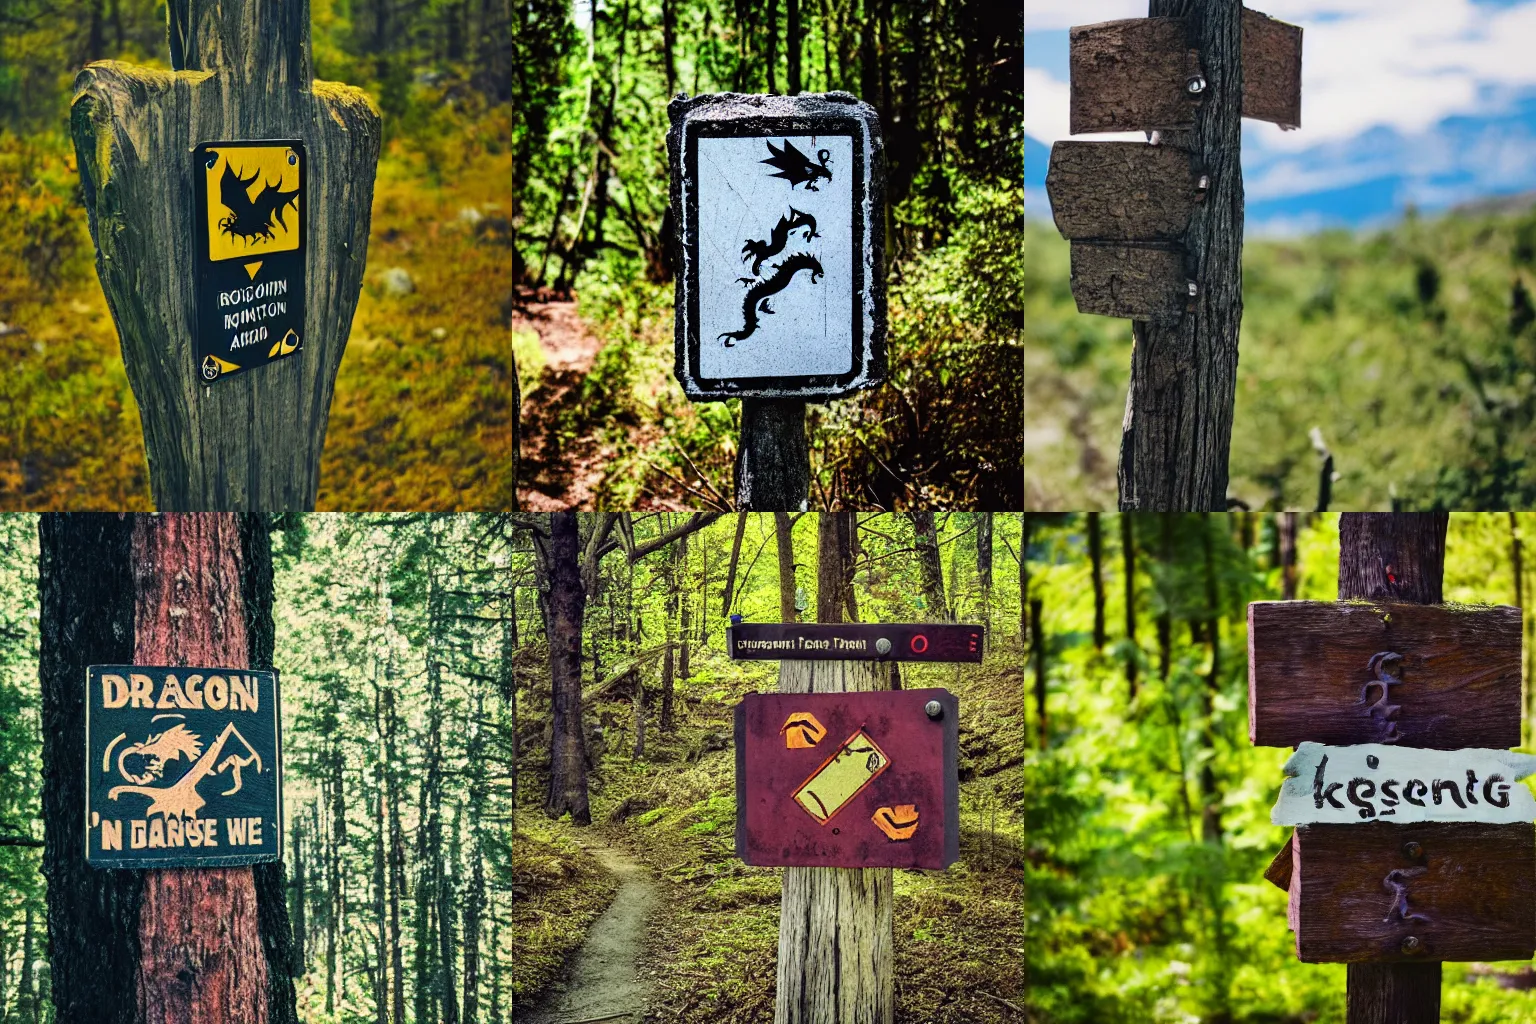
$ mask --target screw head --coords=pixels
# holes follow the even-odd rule
[[[1403,850],[1404,855],[1410,859],[1415,860],[1419,859],[1423,853],[1421,844],[1415,841],[1410,841],[1404,845]]]
[[[1198,294],[1198,284],[1194,281],[1189,281],[1187,286],[1188,288],[1188,295],[1195,298]]]
[[[1418,937],[1410,935],[1403,939],[1400,947],[1403,953],[1408,954],[1413,954],[1417,953],[1421,950],[1422,944]]]
[[[1201,175],[1197,184],[1197,190],[1201,191],[1205,191],[1209,189],[1210,180],[1208,175]]]
[[[1186,90],[1192,95],[1197,95],[1203,92],[1206,87],[1206,82],[1204,78],[1200,76],[1193,76],[1186,81]]]
[[[926,703],[924,710],[928,717],[936,720],[943,716],[943,706],[936,700],[932,700]]]
[[[883,655],[889,654],[892,648],[891,640],[881,637],[876,639],[875,644],[875,648],[878,654]]]

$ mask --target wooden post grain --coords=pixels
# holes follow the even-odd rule
[[[1192,131],[1163,131],[1160,144],[1188,152],[1209,184],[1190,216],[1183,238],[1186,276],[1197,286],[1184,315],[1175,322],[1135,321],[1131,376],[1124,420],[1119,472],[1121,510],[1225,510],[1242,300],[1241,287],[1243,196],[1240,163],[1240,124],[1243,111],[1242,0],[1149,0],[1150,16],[1187,18],[1190,43],[1198,49],[1202,83]]]
[[[736,467],[736,508],[742,511],[803,511],[807,508],[809,493],[809,452],[805,429],[805,401],[800,399],[742,399],[740,444]]]
[[[1430,604],[1441,603],[1448,513],[1354,513],[1340,516],[1339,600],[1360,599]],[[1433,1024],[1439,1020],[1441,962],[1391,962],[1383,963],[1349,963],[1347,970],[1347,1024]]]
[[[100,280],[115,322],[143,426],[154,502],[160,510],[288,511],[313,509],[333,387],[359,295],[366,257],[374,175],[380,144],[380,115],[364,91],[312,78],[308,0],[169,0],[170,72],[110,61],[88,64],[77,76],[70,121]],[[206,385],[194,365],[194,233],[192,148],[201,142],[302,138],[308,163],[305,334],[298,355]]]

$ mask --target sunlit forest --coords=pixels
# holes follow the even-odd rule
[[[1246,603],[1254,600],[1337,599],[1339,534],[1337,515],[1236,513],[1226,514],[1025,514],[1029,607],[1030,742],[1025,801],[1030,1008],[1042,1023],[1344,1021],[1345,966],[1299,963],[1286,922],[1286,894],[1262,877],[1289,832],[1268,822],[1289,750],[1253,747],[1248,741]],[[1450,515],[1444,574],[1445,602],[1512,604],[1532,592],[1530,547],[1536,515],[1470,512]],[[1462,1022],[1536,1022],[1531,964],[1445,964],[1441,1020]],[[1533,750],[1527,693],[1526,748]],[[1536,619],[1526,611],[1527,647]]]
[[[1021,12],[978,0],[843,0],[728,3],[717,0],[538,1],[517,6],[513,119],[514,344],[523,399],[523,460],[519,483],[526,507],[727,508],[739,421],[738,402],[689,404],[673,378],[673,279],[666,148],[667,100],[676,93],[849,91],[877,108],[885,141],[890,384],[810,411],[813,507],[888,509],[900,507],[1018,508],[1021,458],[1019,327],[1022,266],[1017,245],[1022,203]]]
[[[385,144],[375,187],[368,270],[337,384],[320,478],[319,507],[337,509],[506,508],[512,501],[512,361],[508,345],[510,236],[508,197],[511,78],[508,5],[474,0],[429,4],[399,0],[313,0],[314,75],[364,87],[383,114]],[[0,384],[0,502],[8,508],[147,508],[151,498],[139,419],[108,308],[97,280],[66,117],[75,73],[88,61],[117,58],[161,69],[169,66],[164,0],[9,0],[0,6],[0,351],[8,370]]]
[[[1252,508],[1319,508],[1326,477],[1334,508],[1520,508],[1536,503],[1536,467],[1527,454],[1536,433],[1536,405],[1530,384],[1536,377],[1536,215],[1526,203],[1427,217],[1413,215],[1380,230],[1334,231],[1284,240],[1248,240],[1244,252],[1244,308],[1232,443],[1230,497]],[[1112,508],[1131,347],[1130,321],[1077,314],[1068,286],[1068,245],[1047,221],[1026,225],[1025,322],[1028,507],[1043,509]]]

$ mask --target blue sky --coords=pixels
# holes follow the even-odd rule
[[[1284,133],[1275,125],[1245,120],[1242,145],[1249,232],[1286,235],[1335,224],[1360,225],[1391,219],[1411,203],[1429,211],[1488,196],[1536,191],[1536,0],[1250,0],[1251,7],[1304,28],[1302,128]],[[1050,143],[1067,136],[1069,26],[1146,15],[1147,0],[1028,0],[1025,6],[1025,208],[1033,215],[1049,215],[1044,183]],[[1143,139],[1142,134],[1079,136],[1086,139]]]

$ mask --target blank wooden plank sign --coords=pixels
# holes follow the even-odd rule
[[[1070,98],[1069,129],[1071,134],[1099,132],[1190,128],[1193,124],[1195,107],[1205,86],[1198,52],[1191,44],[1185,18],[1136,18],[1071,27],[1070,34]]]
[[[1536,950],[1536,828],[1529,824],[1485,824],[1430,822],[1408,825],[1373,823],[1298,827],[1292,844],[1291,913],[1299,960],[1314,962],[1527,960]]]
[[[1302,28],[1245,8],[1242,14],[1243,116],[1275,123],[1284,129],[1298,129],[1301,119],[1301,72]]]
[[[1192,211],[1203,194],[1200,176],[1195,172],[1188,153],[1171,147],[1134,142],[1082,142],[1062,141],[1052,147],[1046,187],[1057,228],[1064,238],[1123,241],[1182,241]]]
[[[1184,314],[1190,295],[1182,251],[1178,249],[1073,241],[1071,248],[1071,287],[1079,312],[1157,322],[1175,322]]]
[[[1356,602],[1290,602],[1254,602],[1249,605],[1249,709],[1251,742],[1261,746],[1294,746],[1305,740],[1334,745],[1384,742],[1441,749],[1517,746],[1521,741],[1521,612],[1517,607],[1474,607]]]

